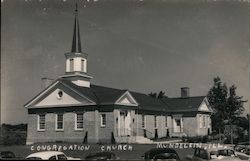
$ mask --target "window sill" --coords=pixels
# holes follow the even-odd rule
[[[38,129],[37,132],[45,132],[45,128],[44,130],[42,129]]]
[[[54,131],[59,132],[63,132],[65,130],[63,129],[57,129]]]
[[[99,127],[104,128],[106,127],[106,125],[102,125]]]

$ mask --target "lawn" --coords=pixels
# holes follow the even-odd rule
[[[46,150],[57,150],[60,148],[67,155],[73,157],[79,157],[83,159],[88,155],[91,153],[99,152],[103,150],[105,151],[109,151],[113,152],[122,160],[141,160],[141,156],[147,151],[152,148],[156,148],[158,146],[155,144],[151,145],[147,144],[116,144],[118,145],[112,144],[114,145],[108,144],[84,144],[54,143],[43,143],[41,144],[30,145],[24,146],[26,145],[14,146],[0,146],[0,151],[7,150],[11,151],[15,153],[17,157],[24,158],[28,155],[37,151]],[[190,149],[176,149],[176,150],[182,159],[183,158],[187,155],[192,155],[193,153],[193,149],[188,148]]]

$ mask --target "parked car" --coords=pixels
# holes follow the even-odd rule
[[[152,149],[146,152],[143,157],[145,159],[143,160],[150,161],[180,161],[179,155],[178,154],[174,149],[168,148],[156,148]]]
[[[246,154],[249,155],[250,155],[250,142],[245,142],[243,143],[239,143],[234,147],[235,151],[241,152]]]
[[[235,151],[235,152],[240,159],[244,160],[248,160],[250,161],[250,142],[242,142],[244,143],[239,143],[234,147]]]
[[[110,152],[96,152],[98,153],[94,153],[89,155],[85,157],[85,160],[96,160],[100,161],[113,160],[117,160],[120,158],[116,157],[116,155],[114,153]]]
[[[63,152],[55,151],[44,151],[42,152],[38,152],[31,154],[30,155],[26,157],[26,159],[31,160],[82,160],[79,158],[75,158],[66,156]]]
[[[241,159],[236,155],[234,150],[229,148],[207,148],[209,149],[201,148],[196,148],[194,152],[194,154],[191,158],[187,158],[187,160],[194,161],[227,161],[241,161]]]
[[[17,159],[14,153],[10,151],[1,151],[0,154],[0,160],[10,160]]]

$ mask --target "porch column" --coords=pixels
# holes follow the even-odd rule
[[[120,127],[121,129],[120,124],[120,110],[117,110],[117,116],[118,120],[117,131],[117,135],[120,136],[120,129],[121,131]]]
[[[183,126],[183,118],[181,116],[180,121],[181,131],[179,132],[183,132],[184,127]]]

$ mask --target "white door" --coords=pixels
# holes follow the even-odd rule
[[[120,112],[120,118],[119,116],[120,120],[120,123],[119,121],[120,127],[119,125],[120,136],[124,136],[125,134],[125,125],[124,127],[125,123],[125,116],[124,112]]]
[[[129,111],[122,111],[121,110],[120,115],[119,119],[120,117],[119,123],[120,127],[119,125],[120,136],[127,136],[131,135],[131,126],[130,128],[131,124],[130,126],[131,122],[131,112]]]
[[[131,124],[130,126],[131,122],[131,113],[132,112],[128,111],[125,113],[127,114],[124,119],[126,120],[124,120],[125,134],[126,136],[130,136],[131,134]]]

